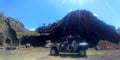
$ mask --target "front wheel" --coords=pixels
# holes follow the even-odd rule
[[[50,55],[58,55],[58,50],[55,48],[51,48],[50,53]]]
[[[84,50],[79,50],[78,53],[79,56],[82,57],[86,57],[86,51]]]

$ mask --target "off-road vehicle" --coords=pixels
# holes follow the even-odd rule
[[[86,51],[88,48],[88,44],[85,40],[81,40],[81,38],[77,36],[78,37],[74,36],[67,36],[69,37],[65,37],[64,39],[59,40],[53,44],[50,50],[50,54],[53,55],[58,55],[60,51],[61,52],[69,52],[72,53],[70,52],[74,53],[78,53],[79,56],[86,56]]]

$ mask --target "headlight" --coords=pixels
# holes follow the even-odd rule
[[[81,43],[78,44],[84,46],[88,45],[89,44],[85,42],[81,42]]]

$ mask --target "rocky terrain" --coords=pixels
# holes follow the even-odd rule
[[[116,34],[116,30],[114,26],[107,24],[101,20],[99,19],[95,16],[89,11],[85,10],[75,10],[77,11],[73,11],[69,13],[64,17],[60,20],[56,22],[54,22],[54,23],[47,26],[43,26],[38,28],[36,31],[38,31],[40,33],[49,33],[48,40],[52,40],[54,42],[63,37],[70,35],[78,35],[82,38],[83,38],[89,42],[89,46],[92,47],[97,46],[100,41],[100,40],[107,41],[108,41],[114,44],[119,44],[120,40],[120,36],[117,32]]]
[[[83,38],[88,42],[89,42],[89,47],[94,47],[98,45],[104,48],[104,49],[108,47],[106,46],[114,47],[114,49],[119,49],[119,47],[117,47],[120,41],[119,29],[118,29],[116,34],[116,30],[114,26],[107,24],[99,19],[90,12],[86,10],[78,10],[70,12],[66,15],[66,16],[56,22],[52,23],[54,24],[50,24],[47,26],[42,26],[35,30],[38,32],[32,31],[30,31],[25,28],[23,24],[16,19],[15,19],[11,17],[7,17],[2,13],[0,13],[0,46],[8,46],[12,45],[16,46],[21,45],[30,44],[35,47],[41,46],[45,46],[47,40],[51,40],[53,42],[57,41],[57,40],[62,38],[63,37],[70,35],[78,35]],[[102,39],[102,43],[101,41]],[[110,49],[112,49],[111,47]],[[99,43],[101,44],[98,44]],[[107,47],[104,47],[105,46]]]
[[[9,22],[10,22],[9,18],[6,18],[1,12],[0,14],[0,38],[1,36],[0,40],[1,39],[0,41],[1,45],[0,43],[1,46],[6,45],[12,45],[10,44],[14,45],[17,45],[18,43],[18,41],[17,36],[15,31],[11,26]]]
[[[0,60],[120,60],[120,43],[119,45],[120,39],[120,28],[116,31],[115,27],[105,23],[104,22],[100,20],[90,12],[85,10],[76,10],[78,11],[73,11],[67,14],[65,17],[58,21],[53,23],[54,24],[50,24],[47,26],[42,26],[35,30],[38,32],[32,31],[30,31],[25,28],[23,24],[16,19],[9,17],[4,16],[4,14],[2,13],[0,13]],[[50,41],[54,42],[61,38],[62,37],[68,36],[69,35],[78,35],[80,36],[89,42],[90,46],[88,47],[93,47],[88,50],[87,51],[87,57],[78,57],[76,53],[70,54],[72,53],[66,53],[60,52],[60,55],[56,56],[50,56],[49,53],[50,48],[44,48],[39,46],[45,46],[47,40],[52,40]],[[34,46],[35,47],[24,48],[20,46],[20,47],[15,50],[6,50],[6,47],[9,46],[13,46],[26,45],[26,44]],[[98,46],[103,49],[99,51],[97,51],[93,49],[95,46]]]
[[[25,28],[23,24],[16,19],[15,19],[11,17],[7,17],[3,15],[5,14],[1,13],[0,14],[0,46],[12,46],[10,45],[15,46],[21,45],[21,40],[20,39],[24,36],[38,35],[39,35],[39,33],[30,31],[26,29]]]

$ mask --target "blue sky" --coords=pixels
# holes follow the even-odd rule
[[[120,0],[0,0],[0,11],[4,13],[5,16],[13,17],[13,18],[17,19],[25,25],[25,28],[30,29],[34,29],[38,27],[43,25],[43,23],[47,24],[52,23],[63,18],[67,13],[74,10],[83,9],[88,10],[97,15],[97,17],[101,20],[102,20],[108,24],[114,25],[116,28],[120,27],[120,21],[119,23],[120,17]]]

